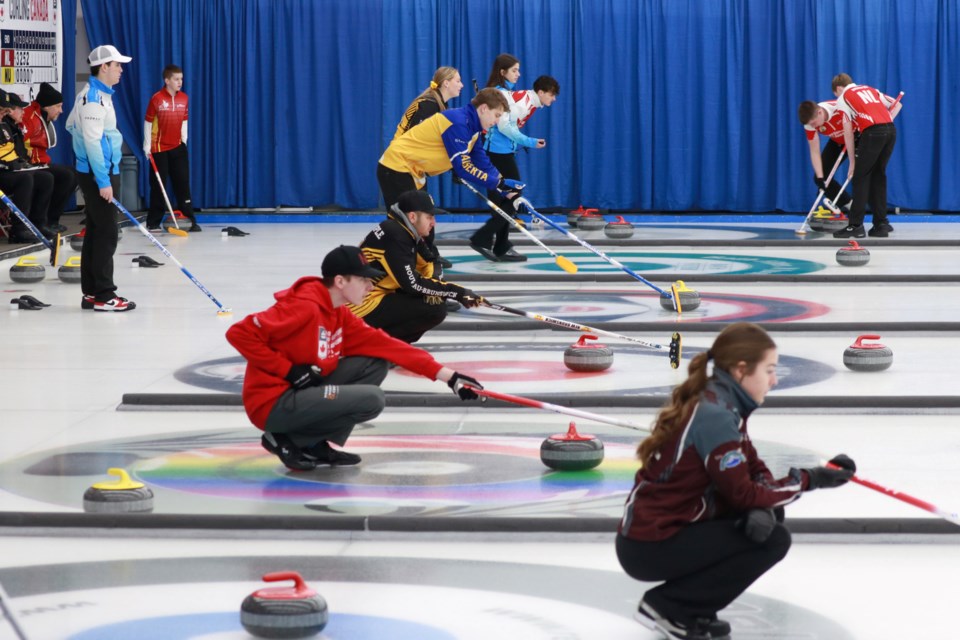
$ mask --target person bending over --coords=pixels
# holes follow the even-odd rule
[[[341,246],[328,253],[321,264],[322,278],[311,276],[301,277],[290,288],[275,293],[276,304],[263,311],[249,315],[229,328],[225,338],[247,360],[242,393],[243,404],[252,423],[264,432],[260,444],[293,471],[309,471],[320,465],[357,465],[361,457],[330,446],[343,446],[357,423],[375,418],[385,407],[384,393],[379,386],[387,375],[387,361],[434,380],[444,381],[463,401],[479,397],[470,387],[483,388],[475,379],[439,364],[430,354],[373,328],[351,313],[346,305],[359,303],[382,273],[369,264],[358,247]]]
[[[627,574],[640,581],[664,581],[644,594],[634,618],[674,639],[703,640],[728,636],[731,626],[716,615],[786,555],[791,543],[790,533],[782,523],[783,506],[799,498],[802,492],[845,485],[856,470],[854,461],[842,453],[830,461],[841,469],[820,466],[806,469],[791,468],[786,476],[776,479],[758,455],[747,432],[747,419],[777,382],[778,353],[775,343],[763,329],[751,323],[735,323],[722,330],[708,351],[696,355],[690,363],[688,379],[673,390],[669,404],[659,412],[650,436],[640,443],[637,454],[642,464],[628,497],[616,540],[616,554]]]
[[[454,300],[468,308],[480,304],[482,298],[470,290],[436,276],[434,268],[436,255],[427,239],[434,232],[436,208],[430,195],[425,191],[412,190],[401,194],[397,202],[388,210],[387,219],[367,235],[361,245],[365,257],[385,272],[360,304],[349,308],[358,316],[362,318],[371,326],[382,329],[389,335],[409,343],[417,342],[424,333],[443,321],[447,313],[445,301]]]

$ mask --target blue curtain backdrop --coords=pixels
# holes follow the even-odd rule
[[[134,57],[118,88],[118,116],[125,139],[140,154],[143,116],[149,97],[162,86],[160,71],[169,61],[183,66],[191,102],[191,154],[193,189],[197,206],[335,205],[370,210],[380,206],[374,167],[407,104],[426,87],[437,65],[458,67],[466,87],[450,106],[463,106],[473,94],[472,78],[483,87],[496,54],[509,51],[521,60],[521,87],[528,88],[539,74],[555,75],[562,87],[558,102],[531,118],[525,133],[547,139],[548,147],[517,156],[532,201],[543,207],[584,205],[629,210],[806,211],[816,192],[796,105],[804,99],[830,100],[830,79],[841,70],[892,95],[905,90],[896,149],[888,169],[890,203],[917,210],[960,210],[960,3],[952,0],[193,0],[81,0],[91,46],[110,42]],[[478,208],[477,198],[445,177],[430,179],[430,190],[449,208]],[[141,157],[142,192],[146,186],[146,161]]]
[[[53,163],[71,165],[75,162],[71,147],[72,139],[65,131],[64,124],[75,99],[75,76],[76,24],[77,0],[60,0],[61,21],[62,29],[62,61],[61,92],[63,96],[64,113],[59,117],[55,126],[57,130],[58,140],[57,146],[50,150],[49,154]]]

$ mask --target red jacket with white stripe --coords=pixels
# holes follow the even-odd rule
[[[837,108],[845,114],[853,122],[854,128],[863,131],[874,125],[892,123],[892,118],[889,110],[896,100],[869,86],[852,84],[846,86],[837,101]]]
[[[812,140],[816,137],[817,133],[823,134],[836,143],[842,146],[844,145],[843,123],[845,117],[843,111],[837,109],[837,100],[818,102],[818,106],[826,110],[827,118],[823,125],[818,128],[813,128],[808,125],[804,125],[807,140]],[[856,123],[854,123],[854,129],[856,129]]]
[[[24,139],[32,164],[50,164],[51,160],[47,152],[51,148],[55,147],[57,143],[56,131],[51,123],[47,122],[43,115],[42,109],[35,100],[24,111],[22,122],[20,126],[24,134]]]
[[[345,306],[334,308],[328,290],[320,278],[309,276],[298,279],[292,287],[275,294],[276,303],[264,311],[249,315],[229,328],[226,334],[227,339],[248,361],[241,395],[250,420],[259,428],[264,429],[267,417],[280,396],[291,387],[285,378],[294,364],[317,365],[325,376],[336,370],[340,358],[351,356],[366,356],[385,359],[413,372],[434,380],[442,367],[429,353],[392,337],[360,320]]]
[[[746,417],[759,405],[724,371],[718,369],[708,383],[684,428],[680,430],[655,453],[650,464],[636,473],[635,484],[626,501],[624,516],[620,523],[619,532],[626,537],[640,541],[659,541],[670,537],[684,527],[697,522],[734,517],[753,508],[770,508],[786,504],[798,499],[807,481],[806,474],[794,468],[785,478],[776,479],[758,455],[747,433]]]

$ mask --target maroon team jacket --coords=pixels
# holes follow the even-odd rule
[[[724,371],[718,369],[708,383],[685,426],[654,455],[650,465],[640,469],[635,478],[635,485],[627,499],[619,530],[622,535],[638,541],[658,541],[668,538],[690,523],[735,516],[752,508],[771,508],[797,500],[807,481],[806,474],[793,468],[787,477],[776,479],[758,456],[747,432],[747,417],[759,405]]]

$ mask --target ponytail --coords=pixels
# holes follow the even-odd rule
[[[646,467],[665,443],[687,424],[695,406],[713,373],[715,367],[730,372],[741,363],[746,364],[746,374],[751,374],[769,349],[776,348],[776,344],[762,328],[754,324],[742,322],[729,325],[718,335],[710,349],[695,356],[688,367],[688,379],[673,390],[670,401],[657,415],[651,434],[638,445],[637,456]]]

